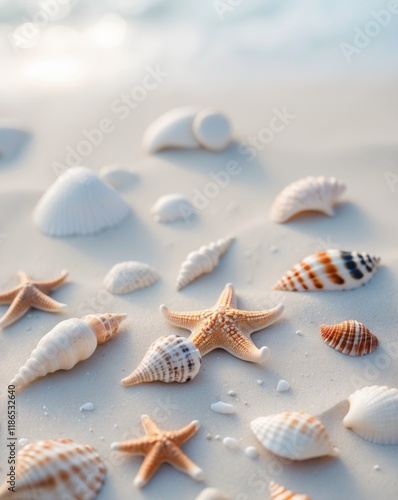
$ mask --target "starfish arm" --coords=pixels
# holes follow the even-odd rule
[[[114,450],[126,452],[133,454],[133,455],[146,454],[150,451],[153,445],[151,441],[145,436],[145,437],[122,442],[115,442],[111,444],[111,449]]]
[[[181,429],[173,432],[174,435],[173,440],[176,444],[180,445],[187,441],[188,440],[194,435],[195,435],[197,431],[200,427],[200,425],[199,421],[195,420]]]
[[[48,296],[37,288],[33,287],[32,290],[32,294],[30,298],[30,302],[31,306],[44,311],[59,311],[67,307],[66,304],[61,303],[55,300]]]
[[[22,271],[18,271],[17,273],[17,277],[20,284],[24,284],[28,282],[32,282],[32,280],[30,276],[26,273]]]
[[[232,336],[226,337],[223,340],[223,344],[218,347],[220,347],[241,360],[258,363],[262,363],[268,359],[270,352],[268,348],[264,346],[260,349],[257,348],[250,338],[246,336],[240,331],[236,330]]]
[[[31,307],[30,302],[25,300],[23,292],[23,288],[20,293],[14,299],[7,311],[0,320],[0,328],[4,328],[12,324],[25,314]]]
[[[217,302],[215,307],[223,306],[225,307],[232,308],[236,308],[237,305],[236,296],[232,283],[228,283],[225,287],[220,296]]]
[[[257,311],[232,310],[228,312],[237,317],[234,322],[236,326],[243,334],[248,335],[254,332],[262,329],[274,323],[281,315],[284,309],[283,304],[279,304],[271,310]]]
[[[18,294],[21,289],[21,287],[19,286],[12,289],[12,290],[1,293],[0,294],[0,304],[8,304],[12,302]]]
[[[161,313],[172,325],[186,329],[191,330],[201,321],[202,315],[202,311],[180,312],[175,312],[168,309],[165,305],[161,305],[159,309]]]
[[[152,448],[146,455],[144,460],[134,481],[134,485],[140,488],[146,485],[162,463],[165,461],[161,456],[161,452],[162,444],[157,442]]]
[[[147,435],[155,434],[160,432],[160,430],[156,423],[147,415],[145,414],[141,416],[141,422]]]
[[[48,281],[33,282],[35,286],[45,293],[47,293],[57,288],[64,283],[67,277],[68,273],[66,270],[63,270],[58,278]]]
[[[199,467],[182,452],[181,449],[174,445],[170,445],[170,452],[167,457],[165,461],[171,463],[175,468],[188,475],[195,480],[199,481],[203,479],[203,470]]]

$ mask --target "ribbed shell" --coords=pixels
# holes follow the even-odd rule
[[[321,336],[328,345],[338,351],[351,356],[360,356],[368,354],[374,351],[378,346],[378,340],[376,336],[370,332],[366,326],[355,320],[348,320],[335,325],[321,325],[320,328]]]
[[[50,236],[59,237],[75,235],[90,235],[119,224],[130,213],[130,208],[117,191],[103,181],[87,168],[83,167],[73,167],[64,172],[44,194],[39,201],[33,213],[34,222],[43,233]]]
[[[159,198],[151,209],[151,213],[156,222],[168,223],[177,221],[186,220],[195,213],[195,210],[191,203],[184,195],[176,193],[163,195]]]
[[[144,263],[136,261],[126,261],[114,265],[108,272],[104,280],[104,285],[108,291],[114,294],[126,294],[141,288],[149,286],[155,283],[158,279],[158,274],[152,267]]]
[[[132,374],[121,381],[122,385],[127,386],[156,381],[161,381],[167,383],[175,382],[182,383],[187,382],[194,378],[199,372],[201,365],[201,356],[200,352],[192,342],[184,338],[177,335],[170,335],[161,337],[151,344],[144,358],[138,367]]]
[[[369,254],[329,249],[331,250],[322,251],[307,257],[297,264],[282,277],[274,286],[274,290],[299,291],[324,291],[349,290],[357,288],[371,280],[377,270],[381,258],[368,255]]]
[[[280,223],[284,222],[300,212],[309,211],[318,211],[330,216],[334,216],[333,205],[344,191],[345,187],[344,183],[333,177],[329,178],[321,176],[319,177],[307,177],[294,182],[288,185],[276,198],[271,207],[271,217],[273,221]]]
[[[294,460],[302,460],[329,455],[335,456],[338,452],[331,442],[325,428],[321,422],[311,415],[303,412],[286,412],[265,417],[260,417],[252,421],[250,425],[253,432],[261,444],[268,450],[279,456]]]
[[[274,481],[271,481],[269,485],[269,491],[271,500],[312,500],[309,496],[302,494],[297,494],[290,490],[288,490]]]
[[[209,273],[218,265],[220,257],[228,250],[234,238],[227,238],[223,239],[220,239],[205,246],[200,247],[199,250],[191,252],[181,266],[177,280],[177,289],[179,290],[183,288],[200,276],[204,274]]]
[[[94,499],[102,488],[106,473],[106,469],[99,455],[91,446],[78,444],[70,439],[49,439],[28,444],[18,452],[16,470],[16,493],[6,491],[9,485],[5,484],[0,491],[0,500],[89,500]]]
[[[352,393],[348,399],[350,406],[349,410],[343,421],[344,426],[351,429],[359,436],[368,441],[379,444],[383,444],[394,445],[398,444],[398,389],[374,385],[376,386],[367,386]]]

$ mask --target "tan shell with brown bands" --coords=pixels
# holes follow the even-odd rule
[[[293,491],[289,490],[274,481],[269,482],[269,491],[271,500],[312,500],[308,495],[294,493]]]
[[[355,320],[348,320],[339,324],[333,325],[321,325],[320,330],[322,337],[328,345],[338,351],[351,356],[360,356],[368,354],[374,351],[378,346],[378,340],[376,336],[370,332],[366,326]]]

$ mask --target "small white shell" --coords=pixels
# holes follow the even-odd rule
[[[130,213],[130,207],[112,187],[105,183],[90,170],[84,167],[74,167],[65,171],[43,195],[34,210],[33,217],[35,223],[42,232],[47,235],[59,237],[77,235],[89,235],[119,224]]]
[[[112,164],[101,168],[99,174],[100,178],[110,185],[116,189],[120,190],[128,188],[134,181],[136,177],[135,174],[125,169],[121,168],[116,164]]]
[[[325,428],[321,422],[311,415],[303,412],[286,412],[265,417],[260,417],[252,421],[250,425],[253,432],[261,444],[268,450],[282,457],[294,460],[304,460],[327,455],[336,456],[339,452],[332,444]]]
[[[104,285],[108,291],[114,294],[126,294],[141,288],[149,286],[155,283],[158,279],[158,274],[152,267],[147,264],[135,261],[126,261],[114,265],[108,272],[104,280]]]
[[[32,134],[26,130],[11,126],[0,124],[0,164],[7,164],[12,162],[19,158],[23,153],[32,137]]]
[[[288,490],[274,481],[271,481],[269,485],[269,491],[271,500],[312,500],[309,496],[301,494],[297,494],[290,490]]]
[[[359,436],[368,441],[379,444],[387,444],[394,445],[398,444],[398,389],[374,385],[376,386],[367,386],[352,393],[348,399],[350,406],[349,411],[343,421],[344,426],[351,429]]]
[[[230,122],[226,116],[220,112],[212,108],[206,108],[197,113],[193,122],[193,134],[200,145],[206,149],[213,151],[220,151],[226,148],[230,144],[232,135]]]
[[[222,401],[218,401],[210,405],[210,409],[215,412],[221,414],[233,414],[237,413],[235,408],[232,404],[226,403]]]
[[[156,202],[151,210],[153,217],[156,222],[168,223],[176,221],[187,220],[195,213],[195,209],[189,200],[182,194],[173,193],[161,196]]]
[[[220,490],[212,487],[209,487],[202,490],[195,500],[231,500],[231,497],[230,497]]]
[[[200,276],[204,274],[209,273],[218,265],[220,257],[226,253],[234,239],[235,238],[227,238],[223,239],[220,239],[205,246],[200,247],[199,250],[191,252],[181,266],[177,279],[177,290],[180,290]]]
[[[330,178],[322,177],[307,177],[294,182],[287,186],[276,198],[271,208],[271,217],[273,221],[280,223],[284,222],[300,212],[309,211],[318,211],[330,216],[334,216],[333,205],[344,191],[345,187],[344,183],[333,177]]]

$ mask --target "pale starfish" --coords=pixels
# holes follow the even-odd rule
[[[160,429],[148,415],[142,415],[141,422],[145,430],[146,436],[138,439],[134,439],[123,442],[116,442],[111,444],[111,449],[128,452],[137,455],[145,455],[145,458],[134,481],[135,487],[142,487],[146,485],[162,463],[167,462],[174,466],[177,469],[187,474],[194,479],[198,481],[203,480],[203,471],[186,456],[180,448],[182,444],[191,438],[197,431],[200,425],[196,420],[181,429],[173,431],[167,431]]]
[[[8,310],[0,320],[0,329],[9,326],[25,314],[30,308],[34,308],[50,312],[57,312],[67,307],[66,304],[58,302],[46,295],[65,281],[68,272],[64,270],[59,277],[51,281],[39,282],[34,281],[25,273],[20,271],[17,274],[20,285],[9,291],[0,293],[0,304],[11,304]]]
[[[280,316],[285,308],[282,303],[269,310],[254,311],[237,310],[236,297],[233,286],[230,282],[225,287],[214,307],[200,311],[182,312],[172,312],[164,305],[160,305],[160,311],[171,324],[191,331],[189,338],[198,348],[203,356],[216,348],[221,348],[240,359],[253,362],[262,362],[269,358],[269,348],[264,346],[260,350],[255,346],[250,337],[253,332],[260,330],[274,323]]]

